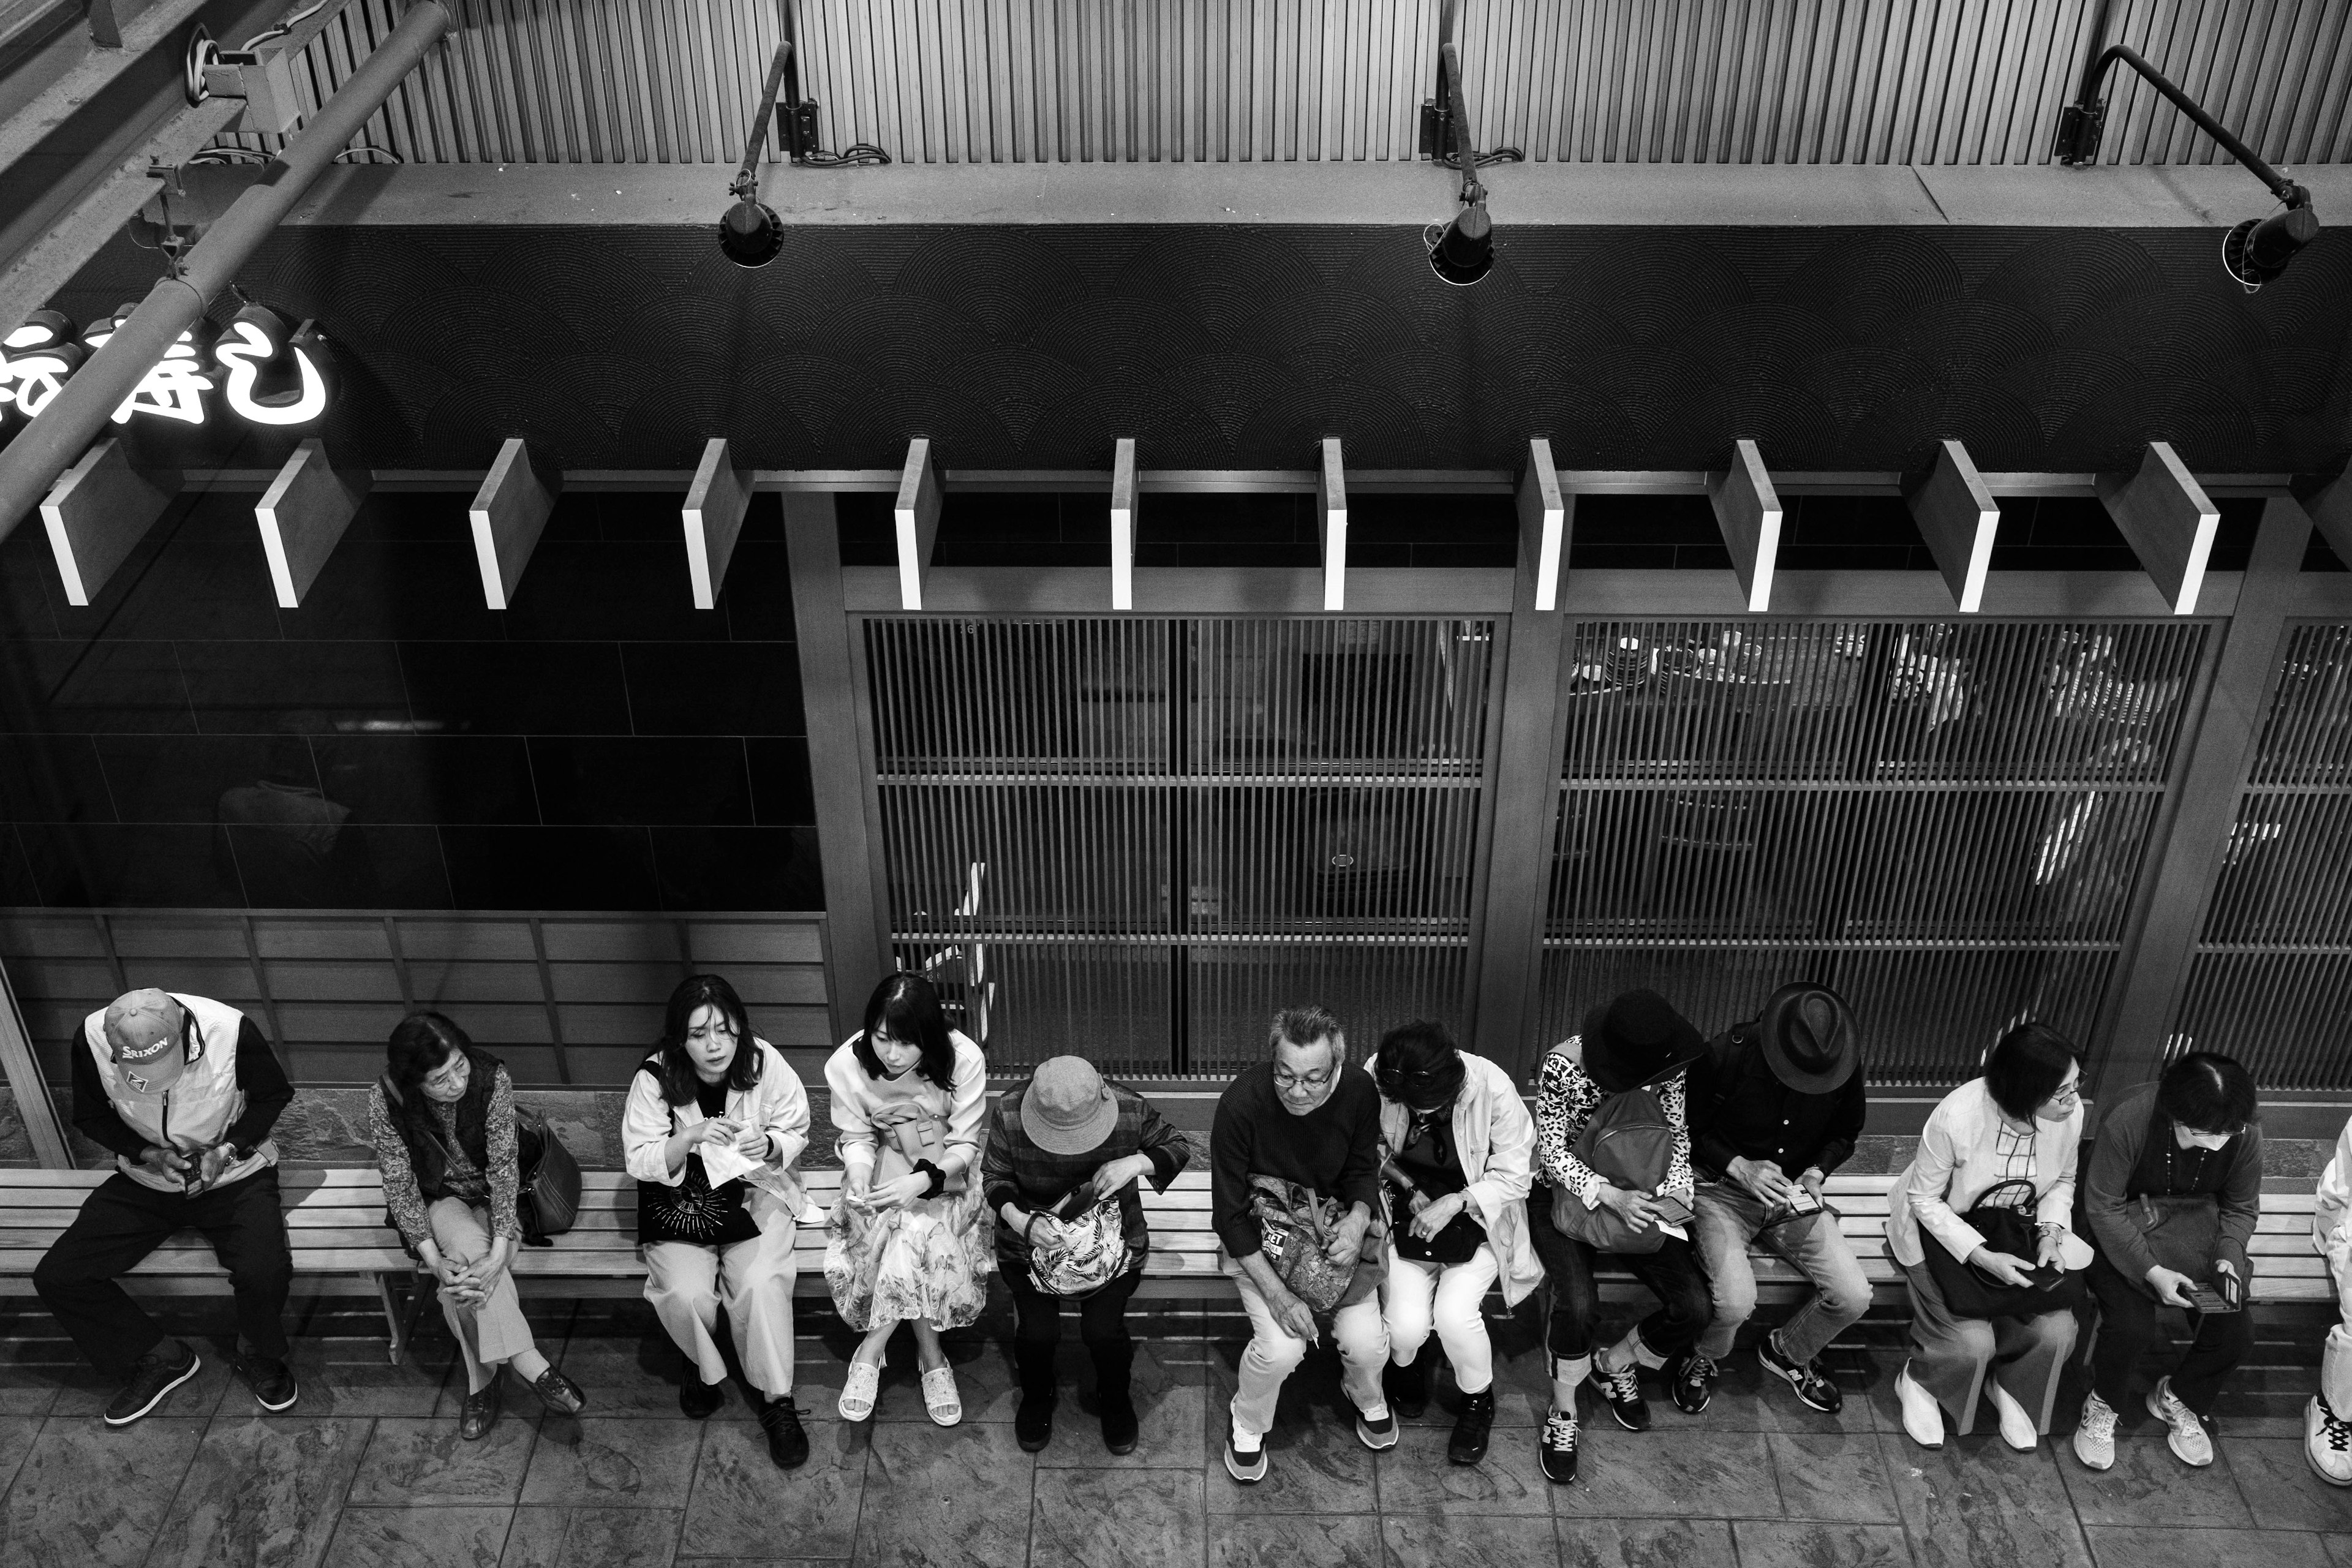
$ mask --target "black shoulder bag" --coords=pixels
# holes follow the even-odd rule
[[[1956,1317],[1977,1320],[2028,1317],[2079,1308],[2084,1299],[2084,1275],[2054,1266],[2030,1268],[2027,1287],[2010,1287],[1953,1254],[1930,1234],[1922,1237],[1928,1268],[1948,1310]],[[1987,1248],[2029,1261],[2038,1254],[2038,1234],[2032,1216],[2038,1195],[2030,1179],[2011,1178],[1993,1184],[1961,1218],[1982,1236]],[[2007,1195],[2013,1189],[2022,1189],[2022,1204]]]

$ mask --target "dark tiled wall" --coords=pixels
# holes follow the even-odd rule
[[[809,770],[780,513],[771,497],[754,506],[715,611],[692,609],[676,495],[571,495],[559,503],[506,613],[485,610],[461,493],[372,497],[298,611],[276,608],[247,493],[188,499],[166,516],[91,607],[67,606],[40,528],[21,528],[0,552],[0,904],[321,907],[770,910],[822,908]]]

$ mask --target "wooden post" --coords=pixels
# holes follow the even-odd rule
[[[1134,608],[1134,560],[1139,499],[1136,439],[1120,437],[1116,444],[1110,509],[1111,562],[1111,602],[1113,610],[1130,611]]]
[[[1323,607],[1327,612],[1345,609],[1345,580],[1347,555],[1347,497],[1341,439],[1333,437],[1320,442],[1317,496],[1324,583]]]
[[[912,611],[924,608],[924,592],[942,504],[942,490],[928,437],[910,440],[894,509],[894,519],[902,608]]]
[[[877,786],[860,736],[866,732],[843,586],[835,497],[831,492],[786,491],[783,500],[786,541],[803,701],[810,735],[827,738],[811,748],[811,773],[828,917],[829,995],[835,1038],[845,1038],[859,1027],[866,997],[892,966],[883,851],[868,806]]]
[[[1948,439],[1941,441],[1935,465],[1924,481],[1906,492],[1906,501],[1920,532],[1962,614],[1975,614],[1980,610],[1990,562],[2000,522],[2000,510],[1961,442]]]
[[[0,969],[0,1065],[38,1163],[45,1169],[70,1169],[75,1166],[63,1121],[50,1095],[5,969]]]
[[[2137,471],[2128,476],[2100,475],[2096,490],[2109,513],[2176,616],[2194,614],[2220,512],[2167,442],[2151,442]]]
[[[521,437],[507,438],[469,508],[469,518],[488,607],[495,611],[507,609],[562,486],[561,474],[541,472],[529,456]]]
[[[39,506],[69,605],[88,606],[181,489],[182,477],[177,470],[134,470],[120,439],[110,437],[97,443],[57,481]]]
[[[752,493],[751,474],[731,463],[728,442],[715,437],[708,442],[681,512],[694,605],[699,609],[714,609]]]
[[[2094,1097],[2103,1100],[2157,1072],[2229,847],[2242,784],[2258,745],[2263,708],[2286,630],[2286,614],[2309,537],[2309,518],[2293,500],[2268,499],[2231,619],[2218,633],[2223,639],[2207,699],[2174,743],[2187,761],[2156,827],[2116,969],[2110,978],[2091,1056],[2096,1069]]]
[[[1547,437],[1530,439],[1528,462],[1518,482],[1517,497],[1520,531],[1520,561],[1533,563],[1533,610],[1538,613],[1554,611],[1569,553],[1568,512]]]
[[[1709,476],[1708,494],[1748,609],[1758,614],[1768,612],[1783,513],[1756,441],[1737,440],[1732,466],[1727,471]]]
[[[256,506],[256,515],[278,606],[296,609],[337,545],[372,486],[370,470],[333,468],[320,438],[302,440]]]

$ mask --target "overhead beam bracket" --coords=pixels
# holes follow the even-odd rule
[[[1348,510],[1342,441],[1336,437],[1320,441],[1317,497],[1323,573],[1323,607],[1327,612],[1345,609]]]
[[[2167,442],[2150,442],[2136,472],[2129,475],[2101,475],[2096,484],[2099,499],[2175,616],[2194,614],[2219,519],[2219,510]]]
[[[121,440],[109,436],[92,447],[59,478],[39,506],[69,605],[89,605],[181,489],[183,475],[176,469],[144,470],[134,468]]]
[[[372,488],[372,473],[366,468],[337,469],[330,461],[323,441],[314,437],[300,442],[254,509],[278,606],[296,609],[316,579]]]
[[[1134,559],[1139,496],[1136,439],[1120,437],[1116,443],[1109,516],[1111,545],[1112,609],[1130,612],[1134,607]]]
[[[912,611],[924,608],[924,592],[942,507],[943,490],[929,437],[915,437],[909,443],[894,506],[894,521],[902,609]]]
[[[521,437],[506,439],[469,508],[468,514],[488,607],[493,610],[507,610],[562,486],[561,471],[541,469],[530,455]]]
[[[727,440],[715,438],[709,440],[681,511],[694,605],[698,609],[714,609],[752,495],[752,474],[733,463]]]
[[[1949,438],[1940,442],[1935,463],[1926,479],[1906,493],[1906,500],[1920,532],[1959,610],[1965,614],[1979,613],[2000,517],[1997,504],[1961,442]]]
[[[1783,512],[1757,443],[1751,439],[1738,439],[1730,469],[1709,476],[1707,493],[1732,563],[1745,605],[1751,614],[1769,611]]]
[[[1549,613],[1557,607],[1559,584],[1564,574],[1570,544],[1568,504],[1555,468],[1548,438],[1531,438],[1528,464],[1519,479],[1517,494],[1522,561],[1534,563],[1534,610]]]

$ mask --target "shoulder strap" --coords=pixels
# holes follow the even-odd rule
[[[456,1163],[456,1156],[434,1125],[435,1118],[427,1117],[425,1130],[427,1136],[442,1154],[446,1162]],[[378,1086],[385,1095],[389,1105],[404,1110],[404,1100],[392,1082],[387,1071],[378,1079]]]

